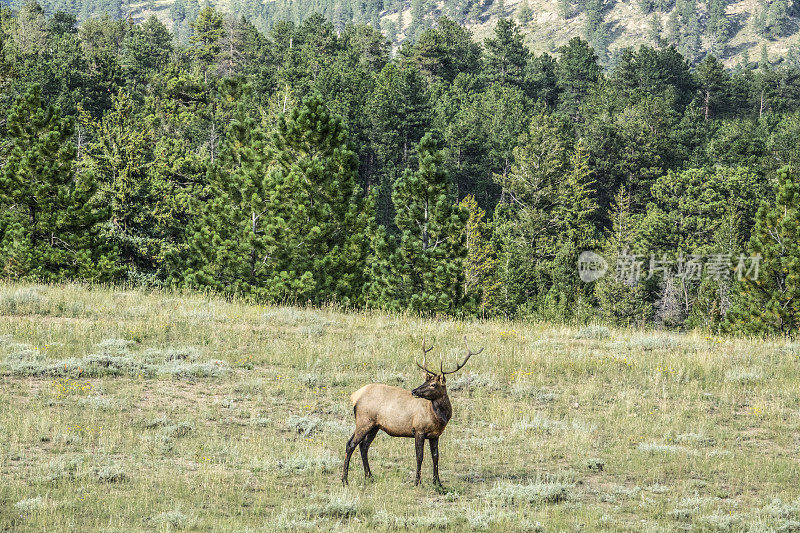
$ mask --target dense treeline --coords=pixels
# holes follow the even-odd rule
[[[9,279],[125,281],[143,285],[204,287],[265,300],[370,306],[430,313],[524,316],[558,320],[601,319],[612,323],[795,333],[798,323],[799,222],[795,167],[800,157],[800,69],[788,66],[728,71],[711,55],[693,69],[675,47],[627,49],[614,69],[604,72],[588,43],[576,37],[552,56],[530,54],[514,21],[500,20],[492,37],[479,45],[464,28],[444,17],[392,57],[387,39],[368,25],[348,25],[340,33],[321,16],[275,25],[266,36],[249,23],[203,8],[192,24],[189,46],[181,46],[154,17],[139,25],[103,17],[76,25],[75,18],[61,13],[48,17],[32,2],[16,12],[0,10],[0,267]],[[578,255],[585,250],[599,251],[610,263],[608,275],[588,283],[580,278]],[[620,275],[631,256],[637,276]],[[704,275],[685,275],[698,265],[706,268]],[[754,257],[761,258],[760,276],[753,271]]]

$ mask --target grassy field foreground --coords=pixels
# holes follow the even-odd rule
[[[193,529],[233,530],[326,529],[349,530],[419,529],[550,530],[796,530],[800,528],[800,485],[798,481],[800,345],[781,341],[748,341],[708,336],[488,322],[437,321],[373,313],[343,313],[336,310],[265,307],[195,295],[47,286],[0,285],[0,530],[158,530]],[[440,441],[443,491],[432,486],[427,446],[422,487],[413,487],[414,441],[379,434],[370,451],[374,482],[364,484],[358,452],[354,455],[349,488],[338,482],[344,446],[353,426],[349,394],[367,382],[381,382],[411,388],[422,382],[414,363],[423,334],[436,340],[433,355],[451,363],[464,354],[460,336],[468,333],[473,348],[487,348],[448,382],[455,415]]]

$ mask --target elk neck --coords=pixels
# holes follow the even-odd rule
[[[452,407],[448,395],[447,394],[436,400],[432,400],[431,405],[434,413],[441,421],[443,425],[447,424],[452,416]]]

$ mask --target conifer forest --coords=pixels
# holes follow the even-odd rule
[[[137,20],[118,12],[29,2],[0,7],[0,277],[5,280],[122,284],[146,288],[192,288],[269,303],[307,304],[406,311],[427,316],[488,317],[795,336],[800,325],[800,66],[795,55],[732,62],[709,49],[661,40],[610,51],[592,35],[576,36],[541,54],[527,44],[519,17],[498,17],[490,34],[479,40],[467,24],[471,16],[442,15],[401,39],[366,16],[350,16],[345,24],[325,8],[305,16],[223,11],[207,4],[182,15],[187,23],[167,26],[154,16]],[[775,19],[766,9],[762,31],[792,34],[796,1]],[[641,5],[647,13],[664,7]]]

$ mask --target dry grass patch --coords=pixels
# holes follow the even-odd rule
[[[791,530],[800,520],[796,435],[800,428],[796,405],[800,366],[797,343],[712,337],[702,332],[681,334],[491,321],[432,320],[375,312],[342,313],[338,310],[263,306],[190,293],[123,291],[96,287],[0,285],[0,493],[0,530],[103,530],[467,530]],[[358,453],[353,457],[351,486],[343,490],[338,479],[344,447],[353,425],[349,394],[367,382],[382,382],[411,389],[422,381],[414,363],[422,336],[436,337],[436,355],[451,363],[461,356],[466,333],[472,346],[487,349],[447,382],[455,414],[440,442],[442,491],[432,486],[428,448],[421,487],[413,487],[414,441],[379,435],[369,452],[374,482],[364,482]]]

